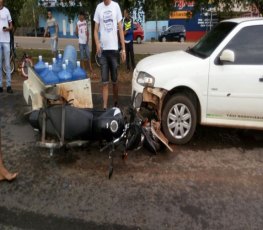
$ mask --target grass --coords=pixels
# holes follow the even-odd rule
[[[17,57],[17,61],[19,61],[22,57],[24,53],[26,53],[33,59],[34,63],[37,63],[39,54],[40,55],[42,55],[44,61],[46,61],[50,63],[52,63],[52,54],[50,50],[31,49],[27,49],[17,48],[16,51]],[[127,73],[126,70],[126,65],[125,63],[121,63],[119,70],[119,80],[123,82],[130,82],[132,78],[132,72]],[[96,64],[95,62],[92,62],[92,66],[95,73],[95,77],[94,78],[100,79],[100,69]],[[141,60],[150,55],[144,54],[146,55],[140,54],[135,54],[135,62],[137,63]],[[77,52],[78,54],[78,58],[80,57],[79,52]],[[62,52],[61,52],[62,54],[64,53]]]

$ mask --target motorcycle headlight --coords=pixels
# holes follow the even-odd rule
[[[112,120],[110,124],[110,129],[112,133],[116,133],[118,131],[119,125],[117,121],[116,120]]]
[[[139,72],[137,79],[137,83],[142,86],[147,87],[147,86],[149,87],[153,87],[155,82],[155,81],[154,77],[149,74],[145,72]]]

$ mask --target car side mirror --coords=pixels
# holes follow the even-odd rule
[[[221,62],[229,62],[234,63],[235,59],[235,55],[234,51],[227,49],[225,50],[224,50],[220,56],[220,58],[219,56]]]

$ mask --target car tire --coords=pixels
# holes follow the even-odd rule
[[[166,42],[167,41],[165,36],[164,38],[163,36],[162,41],[162,42]]]
[[[141,44],[142,42],[142,38],[139,36],[136,38],[137,44]]]
[[[180,41],[181,43],[185,42],[185,38],[184,37],[180,37]]]
[[[176,94],[170,98],[164,106],[162,114],[162,129],[165,135],[170,142],[174,144],[184,144],[190,141],[195,131],[197,122],[197,114],[196,109],[192,101],[186,95],[180,94]]]

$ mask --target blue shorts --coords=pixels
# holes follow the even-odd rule
[[[117,83],[118,69],[118,62],[119,54],[118,50],[103,50],[103,51],[100,58],[101,72],[102,83],[106,84],[109,83],[109,74],[111,74],[111,81],[113,84]]]
[[[90,53],[88,44],[79,44],[80,55],[80,59],[83,60],[85,57],[85,55],[87,59],[90,59]]]

